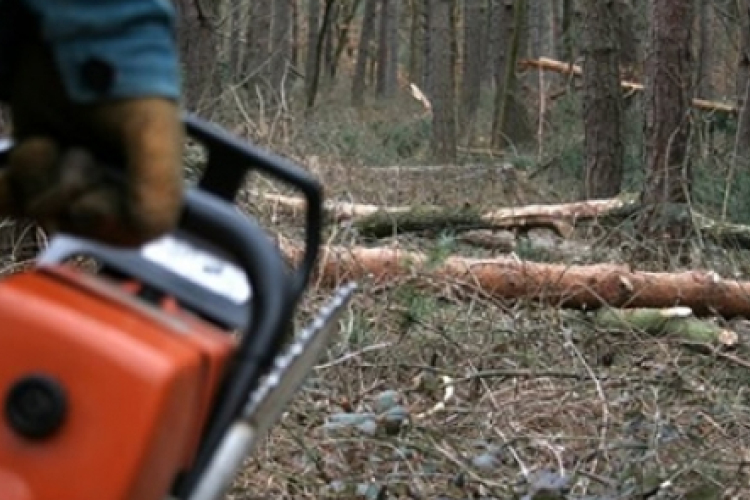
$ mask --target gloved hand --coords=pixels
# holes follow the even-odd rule
[[[183,129],[177,102],[159,97],[127,98],[84,105],[70,102],[54,61],[46,46],[32,44],[22,52],[14,78],[10,100],[15,147],[10,157],[9,167],[0,174],[0,215],[32,218],[50,232],[61,231],[121,246],[139,245],[171,230],[177,222],[182,204],[183,182],[181,159],[183,140]],[[121,159],[125,182],[113,185],[103,174],[103,168],[89,151],[104,151],[108,157]]]

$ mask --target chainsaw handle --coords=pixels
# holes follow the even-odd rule
[[[307,203],[305,222],[305,247],[302,259],[293,275],[292,287],[290,299],[296,304],[302,295],[315,266],[322,239],[323,199],[323,187],[312,174],[289,161],[233,136],[223,129],[190,113],[184,113],[183,120],[188,135],[202,143],[208,152],[207,164],[198,186],[200,190],[211,193],[232,203],[240,190],[247,173],[252,170],[258,170],[293,187],[302,193]]]

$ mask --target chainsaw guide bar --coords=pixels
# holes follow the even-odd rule
[[[269,372],[257,389],[251,394],[242,418],[253,425],[257,433],[262,434],[274,425],[296,392],[313,368],[331,338],[338,330],[338,322],[356,289],[356,283],[349,283],[339,288],[318,313],[316,317],[301,331],[283,353],[278,356]]]

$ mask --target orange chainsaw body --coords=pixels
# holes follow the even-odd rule
[[[150,305],[135,295],[140,285],[110,282],[64,265],[43,267],[9,277],[0,282],[0,404],[0,499],[5,500],[61,500],[61,485],[67,500],[138,500],[162,498],[180,473],[190,467],[218,387],[237,342],[225,332],[181,309],[175,302],[165,299]],[[62,389],[65,411],[55,429],[43,437],[23,435],[9,422],[8,400],[11,389],[26,377],[38,375],[51,379]],[[28,408],[34,411],[32,397]]]

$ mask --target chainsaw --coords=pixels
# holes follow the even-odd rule
[[[66,234],[55,234],[28,269],[0,280],[0,383],[0,500],[218,500],[224,496],[247,458],[278,421],[338,329],[340,318],[355,290],[354,282],[340,287],[306,327],[289,340],[285,339],[316,264],[322,229],[323,197],[320,183],[304,169],[230,135],[219,127],[187,113],[183,118],[187,134],[206,148],[207,163],[197,182],[188,186],[179,224],[174,231],[139,248],[118,248]],[[304,255],[296,266],[288,265],[261,225],[234,204],[248,173],[258,171],[297,189],[306,200]],[[13,144],[4,144],[0,165]],[[95,267],[79,265],[81,258],[95,262]]]

